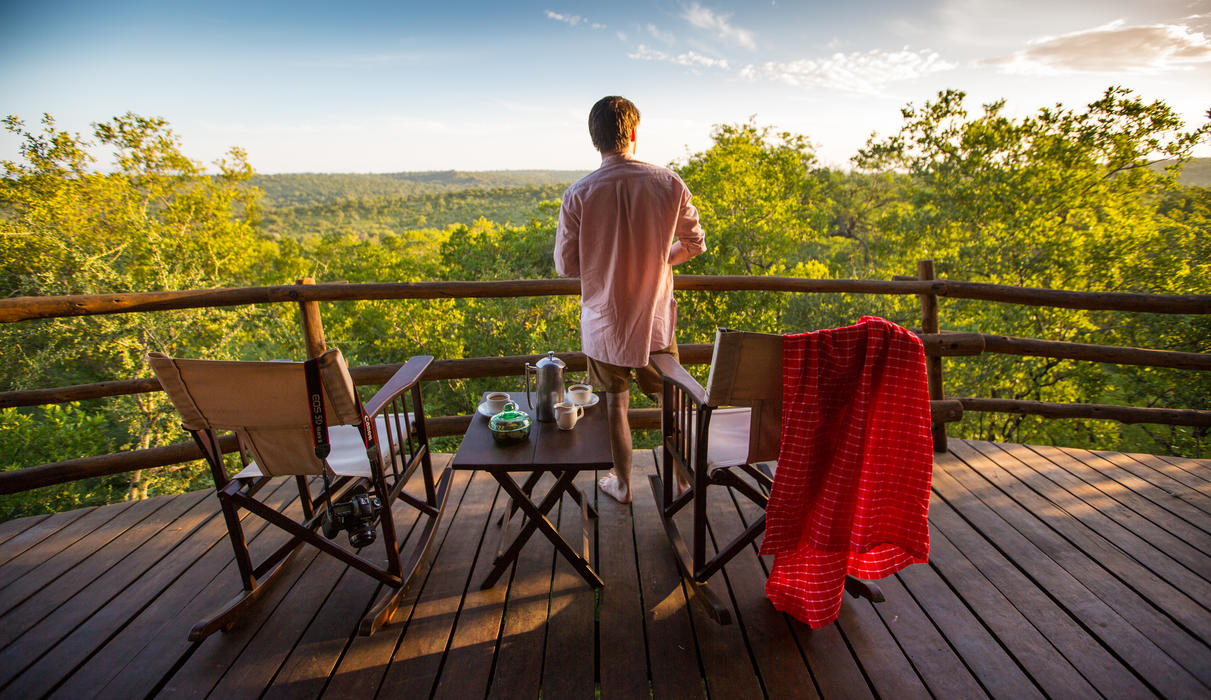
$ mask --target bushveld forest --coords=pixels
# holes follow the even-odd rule
[[[875,279],[915,274],[918,259],[933,259],[940,278],[1056,289],[1211,294],[1211,191],[1205,161],[1183,174],[1195,146],[1207,140],[1211,124],[1185,124],[1169,106],[1114,87],[1092,105],[1042,107],[1026,118],[1009,118],[1002,104],[971,106],[957,90],[903,107],[899,132],[873,135],[845,171],[819,164],[809,134],[786,133],[757,121],[716,126],[711,147],[672,164],[694,193],[709,248],[677,273]],[[49,115],[32,124],[10,115],[4,125],[21,144],[19,161],[5,162],[0,191],[0,293],[7,297],[288,284],[307,276],[325,283],[554,278],[552,252],[560,194],[581,173],[561,171],[261,176],[238,147],[213,165],[195,162],[164,120],[130,113],[96,122],[88,135],[64,132]],[[146,352],[218,359],[304,359],[297,305],[279,304],[0,323],[0,392],[150,376]],[[578,350],[578,297],[340,303],[321,304],[326,338],[355,365],[399,362],[414,354],[461,358]],[[987,354],[946,360],[946,394],[1211,410],[1209,373]],[[187,440],[165,396],[152,393],[41,407],[0,409],[0,468],[6,470]],[[1084,311],[942,299],[942,329],[1204,353],[1211,352],[1211,317]],[[716,327],[790,333],[849,324],[869,313],[912,327],[920,324],[916,296],[678,292],[680,343],[711,343]],[[1207,457],[1211,452],[1205,429],[1035,418],[1011,414],[969,413],[947,429],[958,437]],[[0,519],[210,486],[201,462],[48,487],[0,499]],[[433,415],[469,414],[480,391],[521,378],[426,383],[426,410]]]

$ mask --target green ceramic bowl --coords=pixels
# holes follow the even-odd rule
[[[509,401],[503,411],[489,418],[489,429],[496,443],[502,445],[507,445],[519,443],[528,439],[530,433],[532,421],[529,415],[519,409],[515,403]]]

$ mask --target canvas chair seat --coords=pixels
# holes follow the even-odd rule
[[[337,476],[368,478],[372,477],[372,468],[359,432],[356,427],[345,425],[329,426],[329,439],[331,452],[326,461],[333,474]],[[379,435],[385,434],[390,420],[393,431],[395,425],[404,425],[403,417],[395,414],[377,416],[375,420],[376,428]],[[253,460],[232,478],[243,479],[265,476],[257,462]],[[392,441],[380,439],[377,446],[384,464],[391,464]],[[400,451],[397,443],[393,450],[397,459]],[[305,430],[302,442],[311,439]],[[414,424],[416,418],[409,416],[409,425]]]
[[[712,414],[708,434],[706,465],[710,470],[747,464],[750,442],[751,408],[734,407],[714,410]]]

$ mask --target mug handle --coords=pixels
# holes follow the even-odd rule
[[[583,418],[584,409],[584,405],[576,404],[576,416],[577,420]]]

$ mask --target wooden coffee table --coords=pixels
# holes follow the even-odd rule
[[[517,558],[525,544],[535,531],[541,531],[592,587],[601,589],[603,582],[590,565],[588,519],[597,515],[589,501],[572,482],[580,471],[610,469],[613,465],[604,399],[599,396],[598,404],[585,408],[584,415],[572,431],[560,430],[555,422],[533,421],[528,441],[502,447],[494,442],[488,427],[488,418],[476,411],[451,465],[453,469],[486,471],[496,479],[512,500],[504,518],[501,541],[493,567],[480,588],[490,588]],[[566,492],[580,505],[582,541],[579,551],[563,537],[546,516]],[[516,508],[522,510],[525,516],[522,528],[507,546],[510,516]],[[542,475],[549,471],[557,477],[554,485],[541,496],[534,491]],[[525,392],[513,392],[509,397],[534,418],[536,411],[528,406]],[[513,477],[514,472],[527,474],[524,483],[520,484]]]

